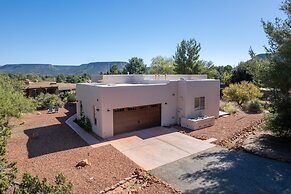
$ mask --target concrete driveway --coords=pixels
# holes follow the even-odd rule
[[[109,143],[137,164],[146,170],[150,170],[169,163],[190,155],[207,149],[215,146],[216,145],[200,140],[196,139],[180,133],[175,130],[177,129],[170,128],[157,127],[114,136],[113,138],[109,139],[107,143]]]
[[[187,157],[166,165],[160,167],[150,171],[154,175],[167,182],[184,193],[248,193],[291,193],[291,164],[268,159],[260,157],[250,154],[238,151],[228,150],[217,147],[215,147]]]
[[[180,133],[175,129],[171,128],[157,127],[132,132],[123,134],[117,135],[111,138],[106,139],[106,141],[102,141],[98,140],[94,137],[85,131],[74,122],[75,117],[76,119],[76,114],[66,120],[66,124],[70,126],[81,138],[91,146],[95,148],[105,145],[110,144],[125,155],[132,160],[141,167],[146,170],[150,170],[169,163],[190,155],[207,149],[215,146],[215,145]]]

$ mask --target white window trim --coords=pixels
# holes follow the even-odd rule
[[[194,100],[194,110],[196,111],[200,110],[204,110],[205,108],[205,96],[200,96],[202,97],[195,97]],[[197,108],[195,103],[197,98],[198,98],[199,104],[199,105]],[[202,100],[200,99],[204,98],[204,106],[202,106]]]

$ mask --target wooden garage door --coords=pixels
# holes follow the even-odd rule
[[[161,104],[155,104],[153,105],[142,106],[134,107],[130,107],[118,109],[114,109],[113,116],[113,120],[114,134],[118,134],[121,133],[126,132],[143,129],[158,126],[162,125],[161,124]]]

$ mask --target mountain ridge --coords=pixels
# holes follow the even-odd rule
[[[0,73],[5,73],[26,74],[33,74],[44,75],[53,76],[61,74],[68,75],[78,75],[86,73],[91,75],[96,74],[105,73],[110,70],[111,66],[115,63],[121,71],[127,63],[128,62],[118,61],[110,61],[108,62],[91,62],[86,64],[76,65],[77,66],[71,65],[64,65],[42,64],[8,64],[1,66],[0,67]]]

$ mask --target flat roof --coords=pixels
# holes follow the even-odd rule
[[[116,84],[114,83],[110,84],[94,83],[82,83],[82,85],[86,85],[98,87],[119,87],[134,86],[150,86],[161,85],[165,85],[168,83],[116,83]]]
[[[220,80],[210,79],[199,79],[195,80],[156,80],[156,83],[153,81],[149,83],[115,83],[107,83],[109,84],[101,83],[79,83],[80,85],[84,85],[98,87],[123,87],[132,86],[130,87],[137,86],[153,86],[162,85],[166,85],[171,82],[177,82],[181,81],[192,82],[207,82],[218,81]]]
[[[76,88],[76,84],[68,83],[63,83],[47,82],[29,82],[29,84],[25,85],[25,89],[30,89],[47,88],[58,88],[60,90],[75,90]]]

